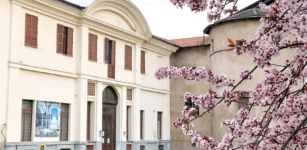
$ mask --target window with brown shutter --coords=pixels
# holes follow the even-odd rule
[[[105,63],[109,63],[108,64],[111,62],[109,60],[110,56],[109,58],[110,53],[109,55],[110,51],[110,40],[107,38],[105,38]]]
[[[132,70],[132,47],[126,45],[125,48],[125,69],[130,70]]]
[[[69,27],[66,27],[62,25],[58,24],[57,27],[57,53],[69,55],[67,56],[73,56],[73,29]]]
[[[110,41],[109,45],[109,49],[111,50],[109,54],[109,58],[108,69],[108,78],[116,79],[115,78],[115,69],[116,65],[115,61],[116,51],[116,41],[112,41],[114,40]]]
[[[141,73],[144,74],[145,74],[145,51],[141,51]]]
[[[91,96],[95,96],[95,83],[88,83],[88,95]]]
[[[38,17],[28,14],[26,14],[25,17],[25,45],[28,46],[37,47],[37,41],[38,25]]]
[[[32,101],[24,100],[22,102],[22,110],[21,127],[21,141],[31,141],[32,133],[32,105],[33,107]]]
[[[61,113],[60,120],[61,118],[60,127],[60,141],[68,141],[68,137],[69,125],[69,105],[67,104],[63,104],[62,102],[61,107]]]
[[[88,59],[93,61],[97,61],[97,35],[96,35],[89,33],[89,55],[88,53],[89,57]]]
[[[127,100],[128,100],[132,101],[132,89],[127,89]]]

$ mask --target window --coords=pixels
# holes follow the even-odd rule
[[[249,109],[249,104],[248,106],[249,100],[248,98],[241,97],[238,104],[238,109],[240,109],[244,107],[244,108]]]
[[[94,145],[87,145],[86,148],[86,150],[94,150]]]
[[[73,29],[69,27],[66,27],[62,25],[58,24],[57,27],[57,53],[64,54],[69,56],[73,56]]]
[[[127,145],[126,148],[126,150],[131,150],[132,149],[132,145]]]
[[[212,53],[214,53],[214,39],[211,39],[211,43],[210,41],[211,45],[210,43],[211,48],[210,46],[211,52]]]
[[[97,35],[96,35],[89,33],[89,50],[88,59],[93,61],[97,61],[97,39],[98,39]]]
[[[143,134],[144,128],[143,130],[144,122],[144,112],[142,109],[140,112],[140,139],[143,139]]]
[[[87,141],[90,141],[90,130],[91,126],[90,125],[91,115],[91,111],[90,106],[91,108],[91,102],[88,102],[87,105],[87,128],[86,133]]]
[[[126,118],[127,116],[126,121],[126,139],[128,142],[129,137],[128,139],[129,135],[128,132],[129,134],[129,106],[127,106],[126,114],[127,114]]]
[[[31,135],[32,131],[32,105],[33,107],[32,101],[24,100],[22,102],[22,109],[21,126],[21,141],[31,141],[32,133]]]
[[[271,38],[272,36],[272,41],[274,45],[279,46],[279,42],[281,41],[281,35],[276,36],[272,35]]]
[[[61,128],[60,135],[61,133],[60,137],[60,141],[68,141],[68,133],[69,129],[68,131],[69,125],[69,105],[67,104],[63,104],[62,102],[61,107],[61,121],[60,130]]]
[[[145,51],[141,51],[141,73],[144,74],[145,74]]]
[[[91,96],[95,96],[95,83],[88,83],[88,95]]]
[[[164,150],[164,145],[159,145],[158,149],[160,150]]]
[[[105,62],[108,63],[108,78],[116,79],[115,78],[115,66],[116,62],[115,64],[116,46],[116,41],[110,40],[107,38],[105,38]]]
[[[128,70],[132,70],[132,47],[126,45],[125,48],[125,69]]]
[[[26,14],[25,19],[25,45],[28,46],[37,47],[37,40],[38,24],[38,17],[28,14]]]
[[[127,89],[127,100],[128,100],[132,101],[132,89]]]
[[[189,108],[195,108],[197,111],[197,117],[199,114],[199,107],[194,104],[194,102],[192,102],[191,98],[189,99],[185,102],[185,106],[187,106]]]
[[[162,112],[158,112],[157,121],[157,135],[158,139],[161,139],[162,135]]]
[[[145,146],[141,145],[143,146],[140,146],[140,150],[145,150]]]

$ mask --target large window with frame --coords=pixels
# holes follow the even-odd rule
[[[21,126],[21,141],[31,141],[32,134],[32,114],[33,106],[33,102],[29,100],[23,100],[22,103],[22,109]]]
[[[125,69],[128,70],[132,70],[132,47],[130,46],[125,45]]]
[[[162,112],[158,112],[157,117],[157,138],[160,139],[162,138]]]
[[[68,141],[69,124],[69,104],[66,104],[62,103],[61,106],[61,123],[60,128],[61,130],[60,135],[61,133],[60,137],[60,141]]]

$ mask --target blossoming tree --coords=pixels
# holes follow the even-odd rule
[[[238,73],[240,81],[236,82],[223,74],[217,75],[203,67],[198,67],[194,69],[187,67],[178,68],[174,67],[162,67],[157,70],[155,74],[157,79],[168,78],[179,78],[201,80],[205,80],[212,84],[220,84],[226,88],[221,96],[211,90],[205,94],[197,95],[192,95],[188,92],[184,94],[184,101],[191,100],[195,105],[204,110],[204,113],[198,115],[195,108],[184,107],[182,113],[184,117],[176,119],[173,124],[176,128],[180,126],[184,134],[191,137],[191,142],[202,148],[223,150],[228,149],[285,149],[289,148],[294,149],[307,149],[307,83],[303,83],[303,79],[307,77],[307,69],[306,65],[307,55],[307,12],[307,0],[276,0],[275,4],[271,6],[267,6],[262,3],[259,4],[260,8],[268,13],[265,18],[260,19],[261,23],[252,41],[247,41],[243,39],[237,40],[228,39],[230,50],[233,50],[236,56],[244,54],[248,54],[253,57],[255,67],[251,70],[246,69]],[[201,135],[197,133],[192,122],[197,119],[208,113],[223,103],[227,103],[228,106],[239,101],[240,97],[244,97],[244,89],[236,93],[234,92],[242,82],[253,79],[253,73],[258,69],[262,69],[265,74],[263,81],[256,86],[252,92],[248,109],[242,107],[237,113],[237,118],[223,122],[222,125],[229,128],[229,132],[219,141],[205,135]],[[232,14],[237,11],[236,5],[239,0],[206,0],[170,0],[174,5],[180,7],[187,5],[195,12],[205,11],[209,6],[208,18],[210,21],[220,19],[222,12]],[[279,56],[280,51],[288,51],[291,50],[295,51],[294,56],[283,64],[271,64],[271,58]],[[261,118],[249,116],[249,112],[258,107],[264,107],[266,110]],[[270,39],[271,36],[276,37],[281,37],[279,44],[275,45]],[[241,141],[243,144],[239,146],[234,146],[233,140]],[[228,4],[233,4],[230,8],[226,10]],[[282,69],[274,68],[277,66]]]

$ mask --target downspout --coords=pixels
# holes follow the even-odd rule
[[[4,134],[3,135],[3,131],[6,127],[6,123],[4,123],[3,126],[4,126],[1,131],[1,133],[5,140],[4,139],[4,143],[1,149],[1,150],[5,150],[4,149],[6,142],[6,138]]]

